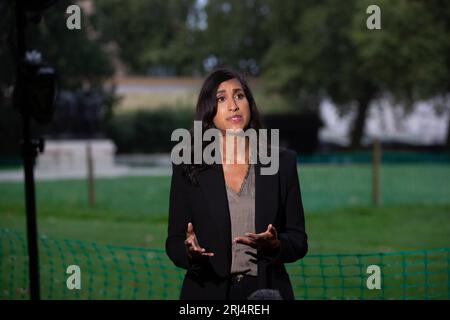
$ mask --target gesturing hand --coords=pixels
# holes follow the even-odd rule
[[[206,252],[206,250],[200,246],[197,240],[196,236],[194,232],[192,223],[189,222],[188,224],[185,243],[187,251],[187,254],[190,259],[197,259],[201,257],[215,256],[214,255],[214,253]]]
[[[240,243],[251,247],[256,249],[269,250],[277,249],[280,245],[280,240],[278,239],[276,229],[270,223],[266,231],[258,234],[252,233],[246,233],[244,237],[237,237],[233,240],[237,243]]]

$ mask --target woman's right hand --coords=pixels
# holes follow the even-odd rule
[[[205,257],[209,257],[214,256],[214,253],[208,252],[206,252],[206,250],[200,246],[197,240],[196,236],[194,232],[192,223],[189,222],[188,224],[185,243],[189,259],[195,260],[199,258]]]

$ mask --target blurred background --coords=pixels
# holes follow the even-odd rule
[[[280,144],[298,152],[298,168],[310,247],[307,258],[290,269],[297,298],[450,298],[450,2],[443,0],[314,0],[155,0],[147,1],[89,0],[71,1],[61,0],[43,12],[40,23],[28,23],[27,47],[57,72],[58,91],[52,121],[47,125],[32,123],[33,136],[45,138],[45,147],[35,163],[37,213],[44,298],[176,298],[181,273],[167,261],[163,251],[166,234],[171,170],[170,159],[171,133],[174,129],[191,126],[197,96],[204,77],[216,67],[232,67],[244,73],[249,80],[266,127],[280,129]],[[27,298],[24,185],[20,143],[22,136],[20,114],[13,108],[14,64],[14,0],[0,1],[0,252],[1,268],[0,299]],[[90,275],[88,291],[70,291],[62,288],[66,280],[54,280],[54,273],[64,274],[65,262],[78,260],[86,268],[97,268],[98,275]],[[377,292],[365,289],[365,267],[369,261],[393,270],[385,278],[387,286]],[[70,29],[65,25],[71,15],[65,9],[74,4],[81,8],[80,29]],[[366,22],[372,14],[366,11],[371,4],[380,7],[381,29],[368,29]],[[105,265],[117,271],[104,274]]]

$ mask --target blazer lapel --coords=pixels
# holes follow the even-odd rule
[[[211,168],[204,171],[198,177],[201,188],[206,200],[207,210],[210,216],[211,226],[211,230],[214,234],[213,239],[208,239],[215,248],[216,249],[225,247],[227,252],[227,259],[231,262],[231,225],[227,195],[224,176],[222,166],[221,164],[214,164]]]

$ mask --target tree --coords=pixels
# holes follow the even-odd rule
[[[167,73],[179,74],[192,72],[195,67],[195,47],[193,31],[189,28],[188,17],[195,13],[195,0],[155,0],[151,1],[133,0],[125,2],[118,0],[97,0],[95,4],[95,24],[97,29],[101,31],[101,37],[103,41],[117,44],[121,60],[129,67],[131,72],[145,74],[152,69],[165,68]]]
[[[281,28],[282,32],[276,27],[284,24],[282,10],[278,9],[274,1],[271,6],[272,17],[270,21],[273,41],[272,47],[265,57],[264,64],[267,69],[265,76],[276,90],[284,92],[298,103],[305,103],[310,97],[317,98],[330,97],[335,103],[342,114],[356,107],[356,115],[351,131],[351,145],[356,148],[360,145],[368,109],[372,101],[389,93],[394,97],[396,102],[406,105],[420,98],[429,98],[439,94],[448,94],[448,34],[443,26],[448,19],[448,13],[442,13],[438,7],[445,4],[441,1],[407,0],[387,1],[347,1],[323,0],[312,2],[306,2],[293,8],[296,12],[295,19],[290,27]],[[367,13],[366,8],[373,4],[379,5],[382,13],[382,30],[369,30],[366,26]]]
[[[0,15],[3,19],[0,19],[0,105],[4,97],[5,89],[12,84],[14,78],[13,74],[15,69],[14,68],[13,57],[10,48],[9,44],[10,40],[10,36],[12,32],[14,20],[14,13],[12,9],[13,1],[4,1],[0,3]]]
[[[15,75],[14,77],[15,69],[14,60],[10,46],[10,42],[12,35],[14,23],[14,18],[13,1],[2,1],[0,4],[0,33],[0,156],[19,154],[20,150],[20,146],[18,142],[21,134],[20,129],[20,119],[18,114],[12,107],[11,99],[12,93],[11,89],[14,83]]]
[[[341,113],[346,113],[356,106],[356,116],[351,133],[351,140],[352,146],[359,146],[367,110],[370,103],[378,93],[378,89],[371,79],[364,73],[361,67],[362,63],[351,37],[352,20],[356,9],[356,1],[346,1],[344,6],[341,1],[327,0],[306,3],[302,6],[297,7],[296,19],[290,27],[284,29],[284,35],[271,37],[277,39],[265,59],[265,65],[267,69],[266,77],[272,83],[272,87],[283,92],[295,103],[311,108],[317,107],[321,99],[328,96],[337,104]],[[283,17],[274,12],[272,23],[283,24]]]
[[[71,89],[79,88],[83,85],[97,85],[113,75],[114,71],[110,57],[106,52],[104,46],[95,35],[95,31],[92,27],[92,16],[83,10],[81,14],[81,29],[69,30],[66,26],[66,20],[69,16],[66,12],[67,7],[74,2],[67,0],[61,0],[43,12],[42,21],[36,26],[30,25],[27,29],[28,47],[42,52],[44,59],[58,71],[59,85],[64,88]]]
[[[437,112],[450,111],[450,5],[449,1],[433,0],[418,0],[412,1],[400,0],[394,1],[378,1],[378,5],[382,8],[383,24],[383,32],[369,33],[356,28],[352,36],[365,63],[365,72],[375,80],[383,90],[389,92],[395,105],[402,108],[407,112],[411,111],[416,101],[429,100]],[[446,145],[450,147],[450,117]],[[354,20],[357,25],[365,18],[358,14]]]
[[[116,100],[114,90],[104,90],[103,85],[104,81],[113,75],[113,69],[110,57],[104,50],[104,46],[96,37],[95,32],[92,28],[91,17],[87,12],[83,11],[81,29],[69,30],[66,25],[67,14],[66,9],[74,2],[66,0],[60,0],[54,5],[42,12],[41,20],[38,24],[31,21],[37,21],[37,16],[27,12],[29,20],[26,29],[26,45],[28,50],[36,50],[42,54],[42,60],[56,70],[59,93],[71,91],[75,97],[75,92],[81,90],[88,95],[101,97],[95,107],[104,115],[109,115]],[[15,20],[15,1],[8,1],[0,3],[0,13],[2,17],[0,24],[0,64],[0,111],[2,116],[0,126],[1,135],[7,142],[0,141],[2,146],[1,153],[6,154],[18,153],[20,129],[17,113],[12,108],[11,90],[16,74],[15,62],[13,52],[17,50]],[[50,130],[50,126],[54,126],[58,118],[58,104],[57,102],[54,120],[51,125],[44,128],[33,123],[33,132],[41,134]],[[58,94],[59,101],[64,94]],[[76,112],[73,117],[80,116]]]
[[[207,20],[207,27],[199,36],[201,40],[202,47],[200,53],[203,59],[211,59],[213,60],[209,68],[220,66],[226,66],[235,68],[253,75],[259,74],[261,67],[261,61],[270,44],[270,39],[266,27],[265,21],[270,13],[266,0],[255,1],[253,0],[209,0],[204,9]]]

